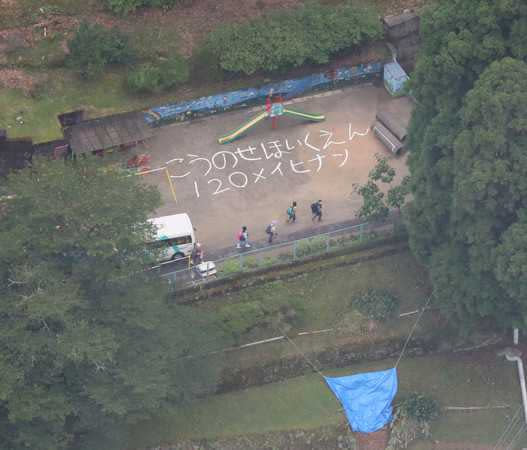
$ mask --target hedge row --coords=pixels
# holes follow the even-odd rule
[[[274,13],[243,24],[229,24],[221,26],[209,35],[207,44],[219,60],[221,66],[225,71],[240,72],[250,75],[258,71],[268,72],[286,69],[308,63],[324,64],[328,62],[331,55],[343,49],[350,49],[371,40],[381,38],[382,28],[378,17],[373,9],[348,3],[335,7],[312,2],[302,7],[284,12]]]

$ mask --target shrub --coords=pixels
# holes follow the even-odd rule
[[[90,24],[83,22],[79,27],[74,37],[70,40],[68,44],[70,52],[68,59],[68,65],[79,73],[83,78],[94,78],[100,75],[103,71],[105,66],[112,63],[121,64],[127,63],[132,61],[134,56],[131,49],[128,44],[127,36],[117,30],[108,30],[97,24]]]
[[[239,340],[240,336],[249,331],[258,325],[265,323],[266,313],[262,305],[259,301],[251,301],[224,306],[220,309],[219,314],[220,322],[225,331],[232,335],[237,340]]]
[[[106,0],[106,3],[110,10],[116,13],[125,15],[141,7],[159,7],[167,9],[177,6],[190,6],[194,0]]]
[[[242,268],[239,260],[234,258],[223,261],[219,267],[218,270],[222,275],[228,275],[242,271]]]
[[[358,7],[348,3],[334,7],[313,2],[294,10],[268,15],[244,24],[231,24],[221,26],[209,35],[208,44],[219,59],[221,67],[228,71],[251,74],[257,71],[274,71],[302,65],[306,62],[321,64],[328,62],[331,54],[344,49],[354,47],[372,39],[379,38],[382,33],[381,25],[373,10],[365,7]]]
[[[439,416],[440,410],[438,403],[434,399],[419,393],[412,393],[400,403],[399,407],[406,416],[421,422],[428,422],[435,419]]]
[[[130,90],[137,93],[148,92],[154,92],[159,89],[161,82],[161,73],[160,69],[149,64],[144,64],[128,74],[127,85]]]
[[[394,450],[404,448],[408,448],[411,442],[418,438],[423,438],[428,439],[431,435],[429,422],[439,416],[439,406],[435,400],[417,393],[413,393],[399,404],[395,408],[394,420],[392,420],[390,438],[386,450]]]
[[[320,237],[315,237],[302,240],[298,242],[296,249],[296,256],[300,258],[314,254],[320,253],[326,249],[326,238],[319,236]]]
[[[127,79],[127,84],[130,90],[134,92],[148,92],[146,93],[158,92],[169,89],[188,80],[189,76],[189,70],[188,65],[185,59],[177,54],[157,66],[148,63],[141,66],[130,73]]]
[[[106,0],[107,5],[109,9],[116,13],[125,15],[136,10],[136,9],[144,5],[144,0]]]
[[[362,314],[371,319],[380,320],[385,320],[392,317],[398,307],[399,303],[398,299],[387,291],[370,289],[364,293],[352,299],[352,307],[357,308]]]

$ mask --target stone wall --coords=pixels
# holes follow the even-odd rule
[[[341,449],[352,450],[357,450],[355,439],[344,422],[340,425],[324,427],[312,430],[294,430],[248,435],[230,438],[217,439],[187,440],[165,446],[160,446],[150,450],[337,450]]]
[[[221,377],[221,381],[217,387],[217,394],[280,381],[308,373],[312,373],[313,369],[302,355],[295,355],[294,357],[284,358],[262,365],[246,368],[225,368]],[[336,348],[331,348],[315,353],[305,354],[310,361],[315,361],[322,370],[326,367],[338,368],[347,367],[355,363],[367,361],[375,361],[398,356],[403,345],[406,337],[382,341],[375,343],[359,344],[349,343]],[[405,356],[418,356],[439,351],[450,351],[454,345],[442,342],[440,347],[434,337],[414,337],[405,351]]]

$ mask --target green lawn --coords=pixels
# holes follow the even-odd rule
[[[318,374],[299,377],[282,382],[248,389],[238,392],[214,396],[175,410],[170,413],[135,426],[131,432],[129,445],[135,448],[187,438],[225,437],[234,435],[300,428],[307,429],[340,422],[344,420],[338,404]],[[507,421],[519,406],[520,396],[515,366],[490,352],[473,357],[457,354],[416,358],[403,358],[398,368],[399,382],[399,397],[416,390],[435,397],[442,406],[472,406],[509,404],[512,408],[489,411],[461,412],[445,412],[432,426],[433,439],[442,441],[469,442],[494,444],[502,432]],[[394,362],[387,360],[381,362],[358,364],[346,369],[326,371],[327,375],[353,374],[365,371],[390,368]]]
[[[137,109],[145,106],[143,99],[131,97],[125,92],[122,75],[118,73],[106,74],[103,79],[91,82],[81,81],[64,70],[55,70],[50,72],[50,79],[39,91],[37,97],[28,97],[18,90],[8,89],[0,89],[0,123],[7,128],[9,137],[32,136],[35,142],[41,142],[62,137],[57,119],[58,114],[78,109],[85,109],[89,115],[95,116]],[[24,123],[20,126],[15,120],[17,116],[22,116]]]

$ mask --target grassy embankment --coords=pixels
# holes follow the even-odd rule
[[[299,377],[282,382],[253,388],[238,392],[214,396],[197,402],[187,407],[176,409],[169,414],[136,426],[131,434],[130,447],[136,448],[189,438],[209,438],[292,429],[307,429],[339,423],[344,420],[338,404],[318,374]],[[483,357],[473,358],[469,355],[460,354],[403,359],[399,367],[399,398],[410,392],[419,391],[435,397],[443,406],[478,406],[508,404],[510,408],[469,412],[451,411],[443,412],[440,418],[433,423],[432,434],[434,440],[456,442],[469,442],[493,445],[520,404],[519,390],[515,367],[503,359],[499,359],[492,353],[486,353]],[[393,359],[380,362],[360,364],[344,369],[324,371],[329,375],[341,375],[388,368],[393,365]],[[416,448],[429,448],[426,443],[416,444]]]
[[[321,426],[341,423],[344,419],[338,405],[318,374],[309,374],[281,382],[210,397],[174,410],[135,427],[131,433],[130,446],[137,448],[144,446],[190,438],[209,438],[294,429],[313,429]],[[399,367],[400,397],[407,393],[417,391],[433,396],[444,406],[475,406],[509,404],[511,408],[473,412],[446,411],[433,425],[433,438],[437,440],[494,444],[505,425],[520,404],[515,367],[490,352],[473,356],[459,353],[447,355],[403,359]],[[257,299],[262,302],[277,296],[300,295],[304,300],[303,329],[317,329],[334,326],[352,312],[348,301],[355,294],[367,288],[387,289],[402,300],[400,311],[413,310],[428,291],[427,275],[407,251],[400,254],[357,264],[309,274],[279,284],[265,285],[244,289],[234,294],[217,297],[195,307],[218,310],[225,305]],[[247,367],[268,359],[298,354],[298,350],[284,341],[228,354],[228,363]],[[395,319],[382,326],[375,337],[368,336],[374,349],[376,339],[406,336],[415,317],[404,319]],[[326,375],[349,374],[392,367],[393,360],[355,364],[345,369],[323,369]],[[304,352],[335,344],[336,339],[322,335],[307,340],[295,339]],[[264,328],[247,333],[246,340],[271,336],[274,330]],[[429,332],[433,322],[425,316],[416,333]],[[427,448],[424,442],[415,448]]]

